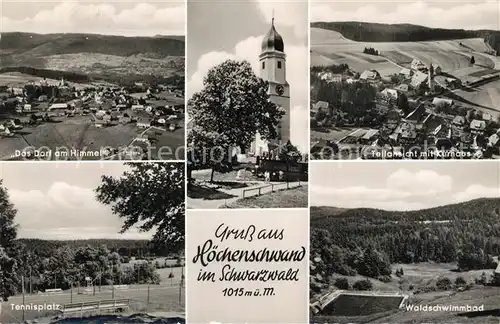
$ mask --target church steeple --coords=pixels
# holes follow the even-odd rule
[[[275,18],[274,17],[274,12],[273,15],[271,23],[271,27],[267,34],[265,36],[262,42],[262,53],[269,51],[273,51],[284,52],[284,44],[282,36],[277,32],[275,26],[274,22]]]

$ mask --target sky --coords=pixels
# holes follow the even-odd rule
[[[94,190],[101,182],[101,175],[118,177],[129,168],[121,163],[39,163],[6,163],[0,164],[0,177],[3,181],[3,186],[7,188],[11,201],[18,211],[15,221],[19,224],[18,237],[23,238],[35,238],[56,240],[102,238],[115,239],[148,239],[152,238],[152,233],[140,233],[136,230],[132,229],[123,234],[119,234],[123,221],[117,216],[112,214],[111,208],[96,201]]]
[[[426,161],[391,162],[385,161],[381,163],[374,162],[328,163],[318,163],[312,162],[310,168],[310,196],[311,206],[331,206],[343,208],[375,208],[389,210],[415,210],[467,201],[474,199],[491,197],[500,198],[500,165],[494,161],[444,161],[440,162]]]
[[[275,2],[267,0],[243,0],[239,1],[223,0],[221,1],[189,1],[187,5],[188,36],[187,45],[187,96],[188,100],[195,92],[202,90],[202,81],[209,69],[229,59],[248,60],[258,72],[258,56],[260,52],[261,40],[270,28],[273,11],[275,19],[275,27],[284,39],[285,52],[287,56],[287,78],[290,85],[291,97],[291,142],[304,152],[308,150],[308,127],[309,66],[308,33],[308,4],[304,0]]]
[[[2,31],[15,31],[41,33],[95,33],[111,35],[134,36],[179,35],[185,35],[185,2],[178,0],[168,0],[156,1],[152,0],[134,1],[106,1],[82,0],[42,1],[2,0],[3,4],[0,13]]]
[[[319,21],[358,21],[380,23],[406,23],[440,28],[475,29],[487,29],[500,30],[500,2],[496,0],[462,1],[431,1],[427,0],[423,1],[397,1],[393,0],[383,1],[370,0],[356,1],[331,1],[311,0],[311,9],[310,13],[312,22]]]

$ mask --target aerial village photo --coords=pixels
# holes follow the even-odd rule
[[[236,2],[208,2],[198,1],[188,2],[187,7],[189,41],[187,51],[187,116],[187,207],[193,209],[246,208],[307,208],[308,204],[308,74],[308,1],[282,2],[245,0]]]
[[[104,2],[45,1],[41,2],[4,1],[2,5],[2,32],[0,42],[0,160],[184,160],[184,107],[185,1]]]
[[[398,4],[391,2],[339,2],[331,3],[311,1],[310,54],[311,58],[310,149],[312,159],[497,159],[500,155],[500,27],[498,2],[492,1],[438,2],[406,1]]]
[[[376,324],[399,323],[423,323],[497,324],[500,320],[500,171],[497,161],[454,161],[406,161],[386,161],[382,163],[361,163],[311,163],[310,252],[310,323],[365,323]]]

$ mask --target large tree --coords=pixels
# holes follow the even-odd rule
[[[188,149],[191,155],[188,166],[195,164],[204,164],[212,169],[212,176],[217,167],[221,165],[221,160],[230,162],[233,147],[248,148],[255,138],[256,133],[259,133],[262,139],[276,139],[278,135],[277,127],[285,111],[270,101],[268,93],[268,83],[255,75],[250,64],[245,61],[241,62],[232,60],[228,60],[210,69],[203,81],[203,89],[192,96],[187,105],[188,112],[193,119],[194,126],[188,135]]]
[[[303,157],[298,148],[292,144],[290,140],[288,140],[286,144],[281,149],[279,153],[278,158],[283,161],[294,163],[296,163],[301,161]]]
[[[153,243],[159,247],[165,247],[174,253],[182,252],[184,248],[185,236],[185,197],[184,163],[133,163],[127,163],[131,169],[118,178],[103,175],[101,184],[96,190],[97,198],[101,203],[112,206],[112,212],[125,220],[122,229],[122,233],[136,225],[141,231],[157,230],[153,238]]]
[[[19,246],[16,240],[17,236],[17,226],[15,223],[15,218],[17,211],[10,201],[7,190],[2,184],[2,180],[0,180],[0,298],[7,302],[9,297],[15,294],[18,286],[19,286],[19,264],[16,257],[18,256]]]

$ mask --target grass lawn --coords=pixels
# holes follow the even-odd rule
[[[213,200],[217,200],[228,199],[237,197],[237,195],[230,194],[223,191],[223,190],[240,189],[248,187],[253,185],[254,183],[237,182],[225,181],[216,181],[212,183],[204,181],[197,181],[197,182],[188,186],[187,195],[191,198],[196,199]]]
[[[246,171],[240,172],[240,178],[238,179],[238,169],[230,172],[224,173],[214,172],[214,182],[229,182],[238,180],[240,181],[261,181],[264,179],[260,179],[253,175],[251,171]],[[208,169],[204,170],[198,170],[192,172],[192,179],[200,181],[210,181],[211,175],[211,170]]]
[[[308,204],[308,186],[306,185],[300,187],[288,190],[282,190],[272,193],[265,194],[260,196],[239,199],[235,202],[225,207],[226,208],[307,208]]]

